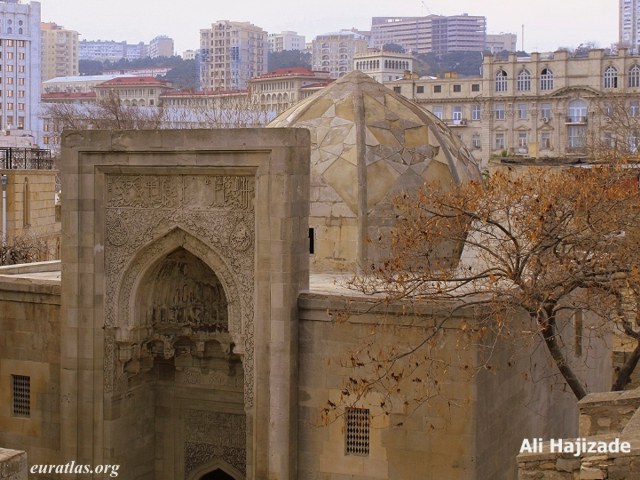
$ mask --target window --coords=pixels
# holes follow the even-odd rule
[[[528,150],[528,133],[526,132],[518,132],[518,147],[519,153],[526,153]]]
[[[549,103],[541,103],[540,106],[540,113],[543,121],[551,119],[551,104]]]
[[[516,85],[518,91],[531,91],[531,75],[529,71],[524,69],[517,75],[517,81]]]
[[[568,146],[569,150],[579,150],[585,147],[585,143],[586,129],[582,126],[568,126]]]
[[[630,116],[632,117],[636,117],[640,116],[640,102],[636,100],[630,102],[629,111]]]
[[[370,413],[369,409],[357,408],[347,408],[345,414],[345,451],[346,455],[369,456]]]
[[[551,149],[551,132],[542,132],[540,141],[541,145],[541,149],[545,149],[547,150]]]
[[[313,255],[314,253],[315,255],[315,228],[309,228],[308,234],[309,240],[309,254]]]
[[[480,84],[472,84],[471,89],[472,92],[479,92],[480,90]]]
[[[528,105],[525,103],[518,103],[517,106],[518,115],[518,119],[522,120],[526,120],[528,116]]]
[[[437,118],[442,119],[443,117],[443,107],[441,106],[434,106],[432,112]]]
[[[617,70],[614,66],[610,66],[605,69],[604,76],[604,88],[608,89],[612,89],[617,88],[618,84],[618,79]]]
[[[505,120],[506,116],[505,105],[503,104],[496,104],[495,107],[495,119],[498,120]]]
[[[495,150],[503,150],[505,147],[504,133],[496,133],[495,136],[495,140],[494,144],[495,146]]]
[[[473,148],[478,149],[482,148],[481,147],[481,139],[480,134],[476,134],[478,133],[472,135],[472,144]]]
[[[628,74],[628,87],[634,88],[635,87],[640,87],[640,66],[636,65],[634,65],[629,69]]]
[[[397,93],[401,93],[401,87],[399,86],[394,86],[393,89],[394,92]]]
[[[481,107],[479,104],[476,104],[472,105],[472,120],[481,120]]]
[[[434,85],[433,89],[434,93],[441,93],[442,89],[441,85]]]
[[[554,82],[553,73],[550,68],[545,68],[541,71],[540,82],[540,89],[546,91],[554,89]]]
[[[421,94],[425,93],[424,92],[424,86],[417,86],[416,89],[416,93]]]
[[[460,93],[461,91],[461,85],[459,84],[454,84],[453,87],[453,92],[456,93]]]
[[[12,383],[12,411],[14,416],[26,417],[30,417],[30,377],[21,375],[11,375]]]
[[[586,101],[580,99],[569,101],[568,110],[568,114],[567,121],[570,123],[585,123],[587,119],[587,105]]]
[[[574,355],[578,357],[582,355],[583,333],[583,313],[581,309],[576,309],[573,313],[574,332],[575,336],[574,341]]]
[[[495,91],[498,92],[506,92],[507,90],[507,74],[504,70],[500,69],[496,74],[495,79]]]
[[[454,124],[458,125],[462,123],[462,106],[453,106],[452,114],[453,122]]]

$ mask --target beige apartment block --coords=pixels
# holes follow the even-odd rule
[[[380,50],[370,50],[365,54],[358,54],[354,56],[354,70],[358,70],[366,74],[380,83],[397,80],[404,78],[406,74],[413,71],[413,56],[409,54],[396,53]]]
[[[268,34],[263,29],[248,22],[237,22],[225,20],[214,22],[209,29],[200,29],[200,85],[202,90],[242,90],[247,88],[249,80],[267,72],[268,42]]]
[[[484,165],[492,158],[565,160],[570,162],[581,161],[591,158],[592,154],[588,148],[591,142],[622,146],[634,150],[637,142],[632,130],[625,132],[616,131],[615,117],[619,105],[631,121],[640,116],[640,56],[631,54],[627,49],[620,49],[617,54],[609,54],[602,50],[591,50],[584,56],[577,57],[564,50],[551,53],[534,53],[529,57],[518,57],[513,53],[506,59],[485,55],[481,75],[476,77],[410,78],[386,84],[397,92],[414,101],[444,121],[469,149],[475,158]]]
[[[318,35],[312,42],[312,68],[316,71],[320,71],[329,72],[331,78],[339,78],[344,76],[353,70],[353,63],[354,57],[358,54],[363,54],[367,52],[368,44],[366,37],[353,31],[343,30],[343,31],[327,33],[322,35]]]
[[[79,75],[79,36],[78,31],[68,30],[54,23],[46,23],[42,22],[40,26],[41,34],[41,48],[42,58],[41,73],[43,82],[56,77],[63,77]]]

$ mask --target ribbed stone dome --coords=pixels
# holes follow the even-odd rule
[[[311,133],[311,205],[310,224],[319,229],[317,247],[322,247],[321,237],[329,242],[312,263],[319,270],[332,270],[338,267],[351,267],[353,262],[360,263],[367,262],[372,252],[367,253],[366,240],[379,235],[379,230],[390,225],[390,200],[402,191],[412,190],[428,182],[437,181],[444,188],[453,184],[480,178],[479,168],[459,139],[436,117],[362,73],[356,70],[284,112],[270,123],[268,127],[307,127]],[[355,249],[348,245],[352,238],[356,242]],[[340,232],[334,229],[340,223]]]

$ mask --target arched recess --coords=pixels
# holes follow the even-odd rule
[[[245,480],[244,475],[238,470],[226,462],[217,459],[207,463],[195,470],[187,477],[187,480],[200,480],[204,478],[209,474],[218,470],[220,470],[228,475],[235,480]]]
[[[150,332],[149,327],[140,322],[139,314],[136,310],[136,304],[135,299],[145,277],[168,255],[179,248],[182,248],[201,260],[215,273],[224,291],[228,307],[229,332],[236,346],[236,353],[243,353],[244,339],[245,312],[239,298],[239,291],[230,267],[220,254],[211,247],[181,228],[174,228],[166,234],[140,249],[134,257],[128,264],[116,293],[115,301],[118,308],[118,318],[116,322],[116,342],[143,342]]]

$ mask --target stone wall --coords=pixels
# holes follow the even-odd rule
[[[28,470],[27,457],[26,453],[22,451],[11,450],[0,448],[0,480],[27,480],[27,474]]]
[[[56,204],[55,200],[57,171],[51,170],[14,170],[0,170],[0,175],[7,175],[7,239],[10,244],[14,237],[27,236],[42,240],[46,245],[46,251],[40,260],[51,260],[59,258],[59,243],[61,227],[60,217],[56,213]],[[2,211],[0,207],[0,225],[2,225]]]
[[[586,453],[579,455],[551,452],[549,442],[543,443],[543,453],[523,453],[518,456],[519,480],[635,480],[640,479],[640,390],[590,394],[580,401],[579,438],[584,438],[588,441],[630,443],[630,452]]]
[[[42,278],[56,275],[46,270],[59,269],[59,262],[42,264],[31,264],[27,267],[0,267],[0,443],[29,452],[29,460],[35,463],[57,463],[59,459],[60,437],[60,291],[59,278]],[[30,416],[15,416],[12,407],[12,375],[21,375],[30,377]]]

